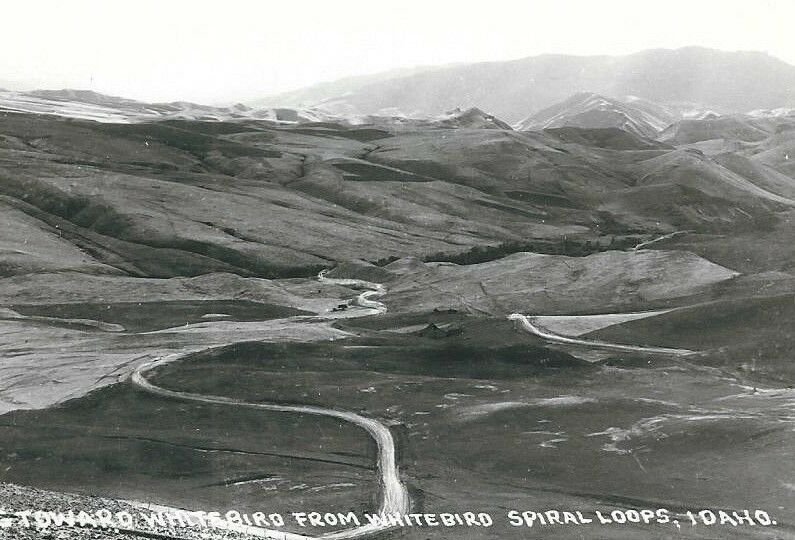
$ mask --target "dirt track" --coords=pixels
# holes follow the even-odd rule
[[[378,449],[377,465],[379,474],[379,480],[382,490],[378,514],[407,514],[411,508],[407,489],[400,479],[396,462],[395,442],[389,428],[377,420],[351,412],[314,406],[268,404],[270,403],[254,403],[221,396],[204,395],[171,390],[157,386],[147,379],[147,374],[159,367],[181,361],[184,355],[170,355],[142,365],[136,369],[131,378],[132,384],[155,395],[180,400],[280,412],[326,416],[347,421],[364,429],[376,442]],[[357,297],[355,304],[365,309],[375,310],[375,314],[386,312],[386,305],[372,298],[385,294],[386,290],[382,285],[356,280],[326,278],[322,271],[318,279],[325,282],[345,286],[368,289]],[[359,526],[323,535],[323,540],[338,540],[358,538],[381,532],[392,527],[381,523],[373,523]],[[255,527],[246,527],[245,532],[256,536],[289,540],[308,540],[316,537]]]

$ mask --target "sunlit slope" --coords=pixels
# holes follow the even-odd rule
[[[610,251],[583,257],[572,257],[518,253],[496,261],[465,266],[429,263],[408,273],[391,285],[386,300],[397,309],[446,307],[487,313],[497,316],[518,312],[533,314],[555,314],[626,311],[638,306],[664,305],[668,302],[701,292],[711,285],[735,277],[736,273],[692,254],[678,251],[647,251],[629,252]]]

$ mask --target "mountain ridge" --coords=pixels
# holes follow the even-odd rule
[[[506,61],[448,65],[379,81],[372,75],[366,84],[342,94],[313,93],[311,86],[295,92],[264,98],[257,102],[295,106],[319,105],[333,113],[376,114],[388,108],[400,110],[406,117],[418,114],[436,115],[457,107],[465,108],[478,107],[510,123],[516,122],[579,91],[588,91],[614,98],[632,95],[658,102],[691,102],[723,112],[746,112],[756,109],[771,109],[795,105],[795,67],[766,53],[751,51],[728,52],[700,47],[686,47],[677,49],[651,49],[623,56],[582,56],[547,54]]]

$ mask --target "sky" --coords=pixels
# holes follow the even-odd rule
[[[442,0],[401,0],[387,3],[373,0],[226,0],[222,1],[140,0],[28,0],[3,4],[3,29],[0,35],[0,86],[15,89],[44,88],[77,88],[150,101],[188,100],[208,104],[244,101],[347,76],[379,72],[396,68],[464,62],[508,60],[547,53],[621,55],[651,48],[673,48],[696,45],[726,50],[760,50],[795,65],[794,0],[522,0],[493,0],[473,2]]]

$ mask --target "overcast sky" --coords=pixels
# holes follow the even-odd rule
[[[550,0],[494,0],[471,2],[464,0],[400,0],[389,2],[370,0],[205,1],[157,0],[28,0],[3,4],[3,28],[0,34],[0,86],[88,89],[145,100],[187,100],[210,103],[245,100],[350,75],[370,73],[401,67],[459,62],[515,59],[544,53],[591,54],[626,54],[649,48],[698,45],[727,50],[760,50],[795,64],[795,1],[791,0]]]

